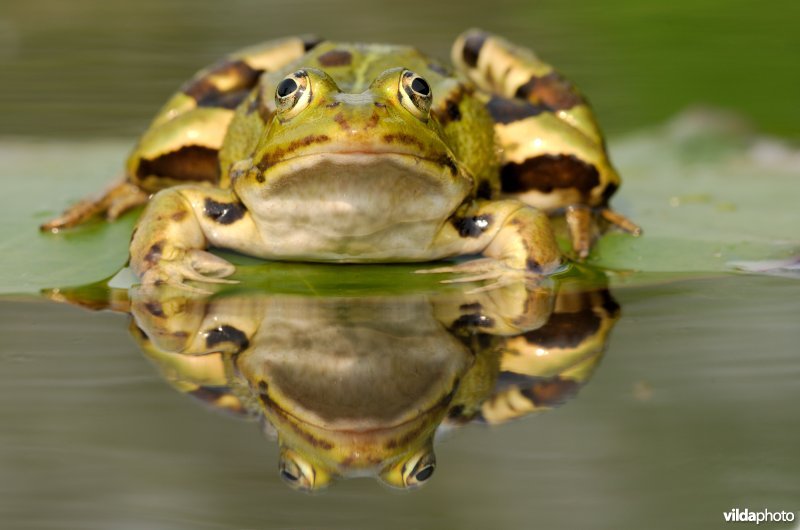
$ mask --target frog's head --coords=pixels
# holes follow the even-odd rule
[[[266,133],[255,149],[252,159],[232,168],[234,190],[255,214],[269,215],[271,204],[298,201],[307,206],[316,200],[346,203],[351,211],[374,211],[391,212],[394,206],[403,204],[403,221],[447,217],[472,191],[473,179],[456,160],[437,121],[429,114],[433,95],[429,83],[419,75],[403,67],[391,68],[382,72],[362,91],[346,92],[324,71],[306,66],[276,81],[264,81],[261,100],[267,100],[267,91],[272,91],[274,103],[267,106],[273,113]]]

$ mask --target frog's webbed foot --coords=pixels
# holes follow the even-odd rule
[[[40,229],[44,231],[54,231],[64,228],[70,228],[84,223],[94,217],[104,214],[108,220],[114,220],[128,210],[147,202],[150,195],[134,184],[125,179],[114,184],[100,197],[93,199],[84,199],[67,209],[61,215],[41,224]]]
[[[190,292],[201,294],[211,294],[206,290],[191,286],[185,283],[186,280],[201,282],[211,284],[234,284],[239,283],[234,280],[224,279],[235,271],[234,265],[227,261],[206,251],[197,249],[192,249],[176,253],[177,257],[170,259],[162,259],[155,265],[144,272],[141,277],[141,281],[144,286],[169,285]]]
[[[542,276],[526,270],[515,269],[493,258],[480,258],[456,265],[416,270],[416,274],[454,274],[459,276],[442,280],[441,284],[452,284],[482,282],[488,282],[480,287],[468,290],[465,294],[474,294],[501,289],[512,284],[537,281]]]
[[[584,205],[570,205],[566,210],[565,216],[571,239],[573,250],[577,258],[582,260],[588,257],[591,249],[594,229],[594,216],[598,215],[609,223],[634,236],[639,236],[642,232],[641,228],[626,217],[608,207],[594,209]]]

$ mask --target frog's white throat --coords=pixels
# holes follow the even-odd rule
[[[262,185],[236,191],[251,213],[266,239],[275,242],[274,252],[287,256],[303,257],[307,253],[322,259],[350,261],[350,255],[357,261],[377,259],[389,248],[408,245],[409,249],[425,248],[426,239],[431,240],[439,229],[471,192],[473,182],[451,166],[411,155],[391,153],[322,153],[289,159],[269,168],[266,180]]]

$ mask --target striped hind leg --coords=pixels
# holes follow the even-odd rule
[[[619,306],[606,289],[596,291],[580,292],[563,292],[558,294],[553,312],[547,323],[538,329],[507,338],[502,346],[496,386],[492,395],[482,403],[479,416],[488,423],[496,424],[533,413],[551,409],[571,399],[590,378],[603,356],[610,332],[619,317]]]
[[[99,197],[83,200],[69,208],[61,215],[43,224],[42,230],[55,230],[79,225],[98,215],[113,219],[130,209],[146,202],[153,192],[178,184],[192,182],[225,186],[219,153],[236,109],[253,91],[262,73],[278,69],[300,57],[320,41],[313,37],[291,37],[267,42],[235,52],[214,65],[199,72],[181,87],[160,110],[127,160],[125,176]]]
[[[517,46],[499,37],[477,30],[471,30],[460,36],[453,45],[452,58],[457,68],[483,91],[486,106],[495,122],[495,132],[502,149],[501,183],[503,192],[548,212],[565,211],[570,228],[575,252],[582,257],[588,256],[593,232],[592,213],[599,214],[608,221],[632,233],[638,233],[638,226],[608,208],[608,201],[619,186],[620,178],[610,162],[603,137],[587,100],[574,85],[531,51]]]

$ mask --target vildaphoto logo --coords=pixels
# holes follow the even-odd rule
[[[735,508],[731,510],[723,513],[725,522],[754,522],[758,524],[766,522],[793,522],[795,519],[795,513],[792,511],[778,511],[772,512],[766,509],[758,511],[754,511],[747,509]]]

